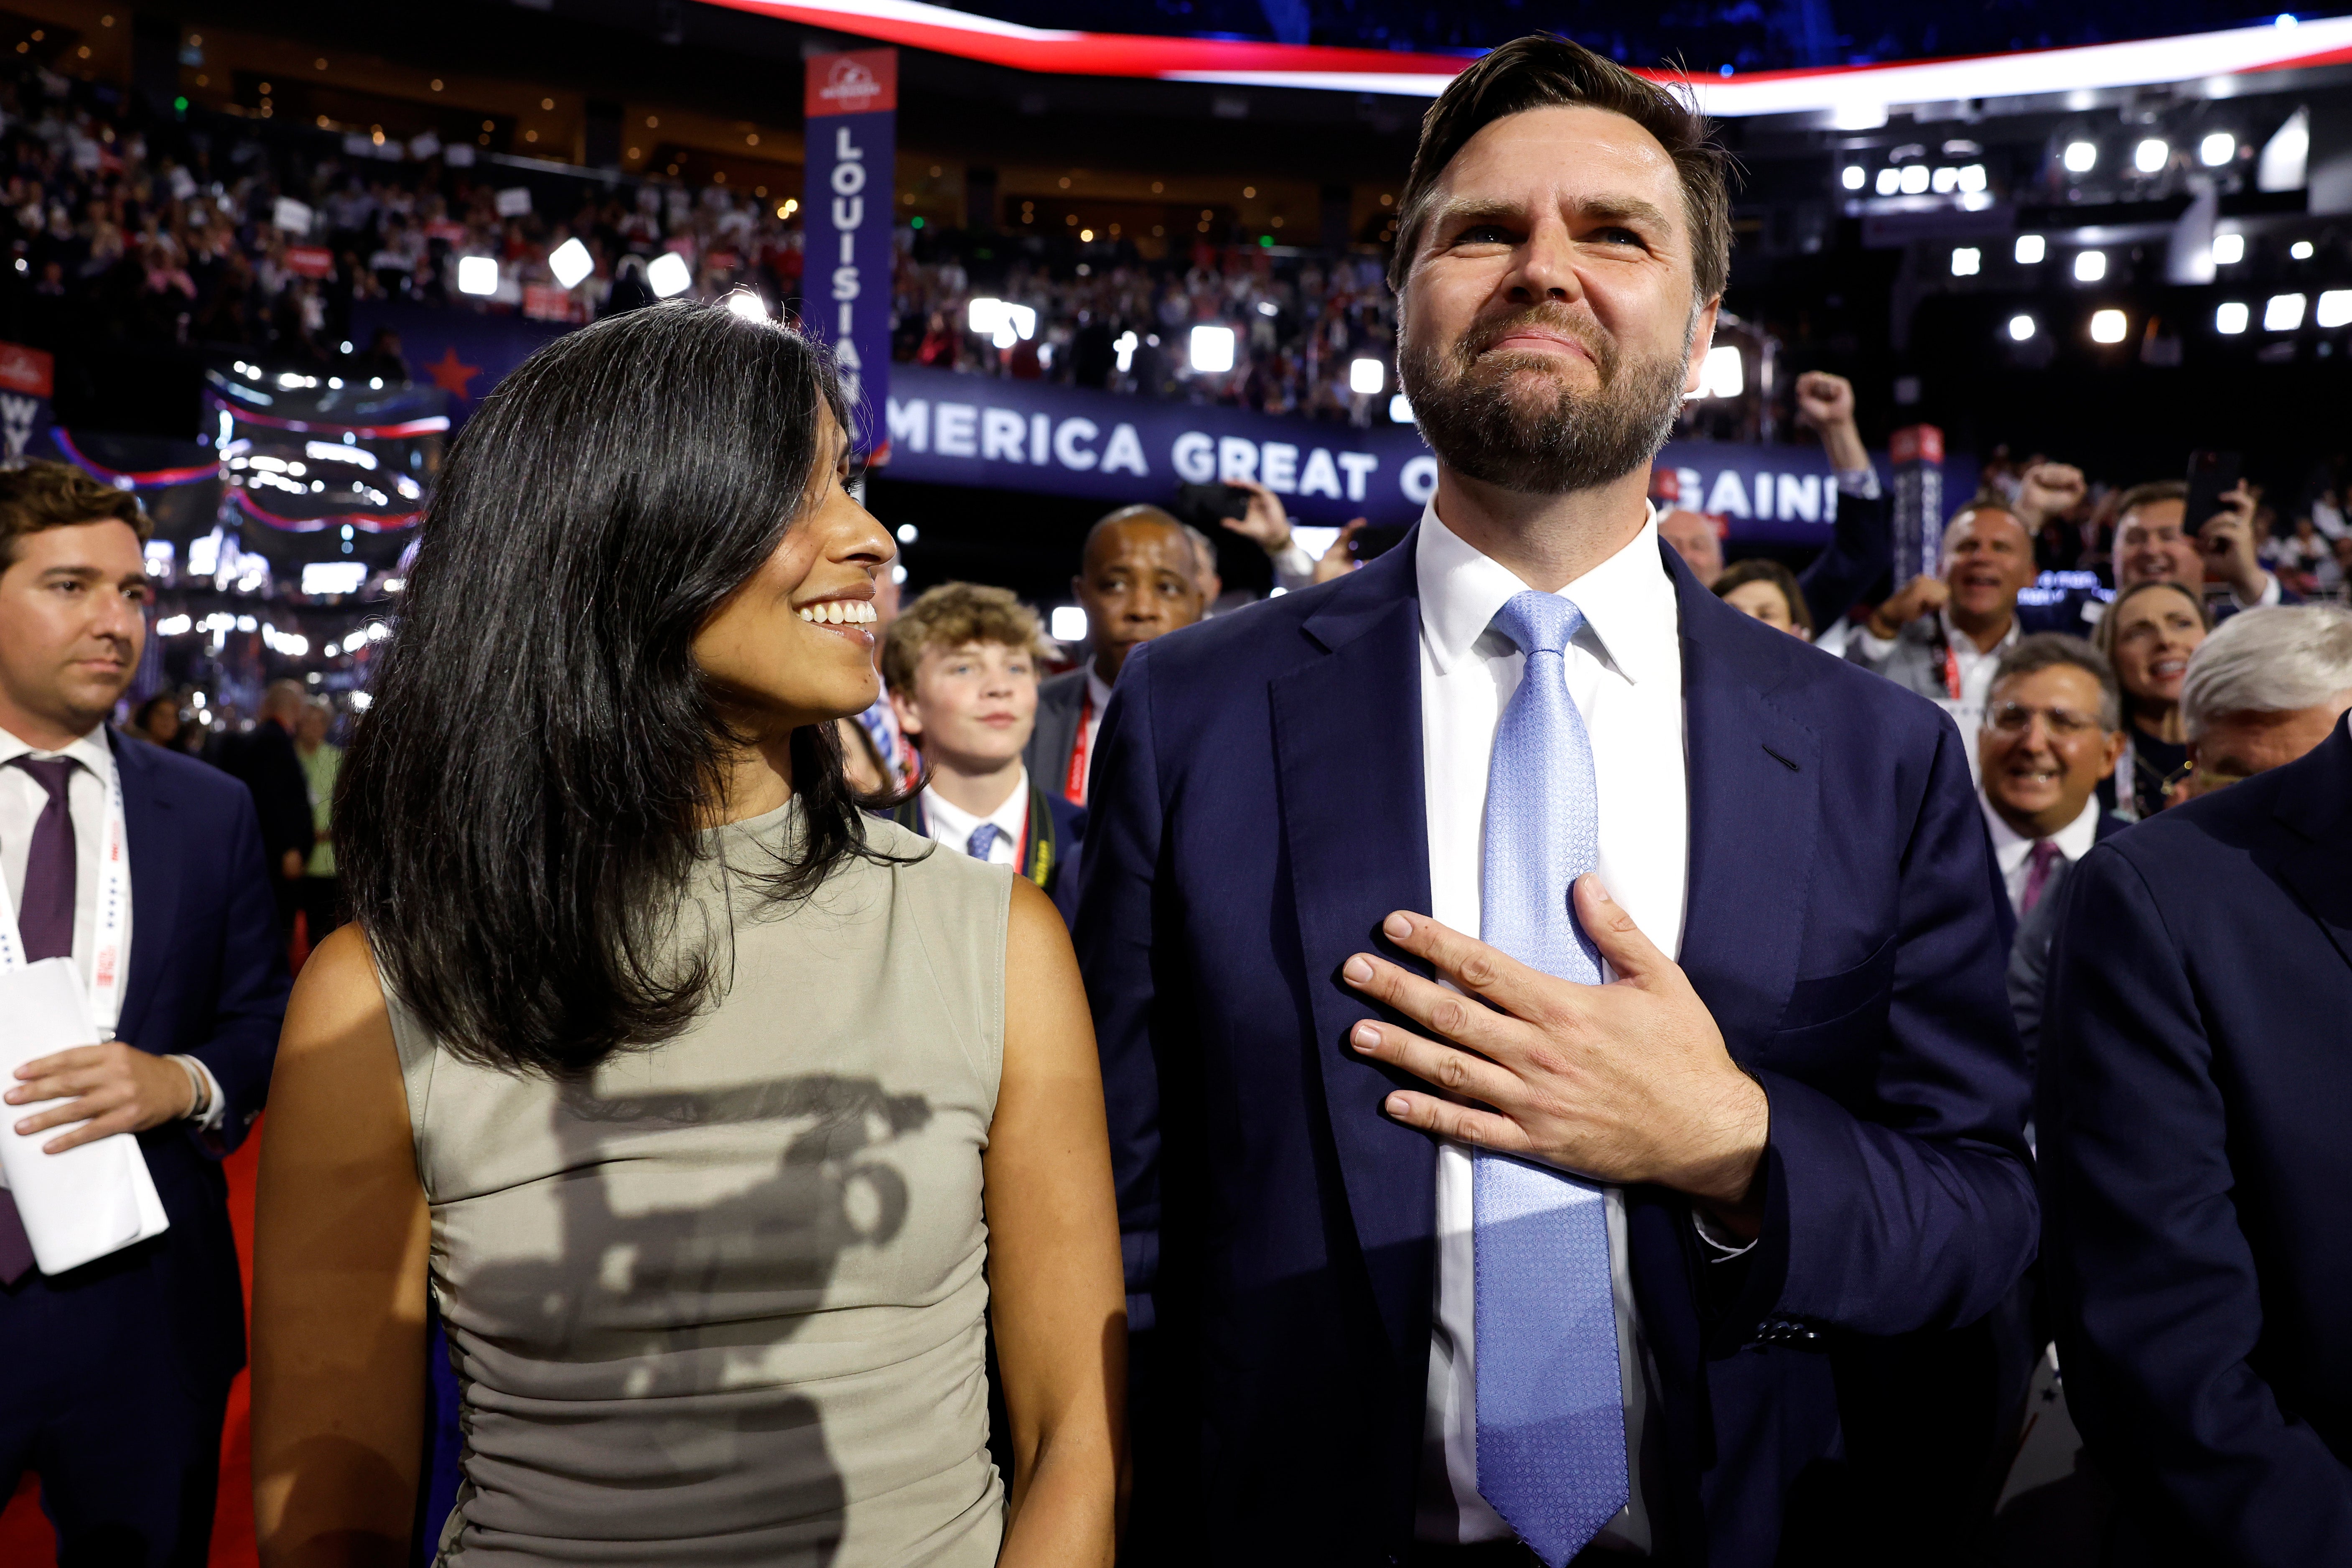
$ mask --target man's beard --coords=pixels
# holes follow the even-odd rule
[[[1481,326],[1445,348],[1409,348],[1400,358],[1400,376],[1424,438],[1444,462],[1464,476],[1515,493],[1563,494],[1613,482],[1651,461],[1670,435],[1681,406],[1687,356],[1628,361],[1596,326],[1557,307],[1538,305]],[[1489,344],[1530,325],[1570,335],[1591,353],[1600,386],[1591,394],[1558,381],[1559,355],[1516,353],[1481,356]],[[1530,369],[1553,381],[1548,388],[1515,388],[1518,374]]]

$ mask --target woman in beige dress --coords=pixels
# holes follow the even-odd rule
[[[875,700],[870,606],[893,544],[845,489],[848,411],[824,353],[792,331],[711,308],[672,303],[607,320],[542,349],[489,397],[454,447],[337,799],[338,854],[355,919],[311,957],[287,1016],[261,1165],[254,1307],[254,1496],[268,1568],[407,1563],[422,1460],[428,1293],[445,1322],[464,1436],[458,1500],[432,1550],[445,1568],[549,1564],[1108,1564],[1120,1462],[1124,1310],[1100,1089],[1086,1004],[1060,918],[1026,882],[866,816],[845,778],[835,722]],[[1001,1477],[989,1456],[987,1337],[992,1327],[1013,1468]]]

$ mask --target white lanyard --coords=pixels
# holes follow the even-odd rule
[[[111,1038],[120,1016],[124,976],[123,952],[130,911],[130,877],[127,848],[127,822],[119,766],[110,766],[102,776],[108,794],[108,816],[102,837],[94,951],[89,972],[89,1007],[101,1038]],[[25,966],[16,913],[4,881],[0,881],[0,973]],[[69,786],[65,806],[70,812]]]

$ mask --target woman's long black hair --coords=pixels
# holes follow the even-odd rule
[[[619,1050],[674,1037],[706,1001],[712,963],[664,945],[733,745],[691,645],[711,615],[765,563],[808,503],[825,450],[822,414],[851,428],[839,382],[824,349],[790,329],[681,301],[614,316],[546,346],[499,384],[456,441],[424,523],[402,610],[341,777],[334,816],[340,873],[387,990],[451,1051],[509,1070],[573,1076]],[[790,756],[806,834],[767,881],[772,898],[803,897],[845,858],[866,852],[861,816],[830,723],[795,731]]]

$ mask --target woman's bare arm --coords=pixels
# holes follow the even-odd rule
[[[424,1439],[425,1333],[428,1226],[394,1037],[373,963],[356,927],[344,926],[312,953],[292,994],[274,1071],[258,1175],[253,1321],[253,1468],[256,1523],[262,1568],[405,1568]]]
[[[1002,1568],[1109,1566],[1114,1559],[1124,1458],[1125,1306],[1102,1090],[1088,1009],[1066,929],[1050,900],[1032,884],[1015,878],[1009,934],[1003,1067],[984,1171],[994,1330],[1016,1457]]]

